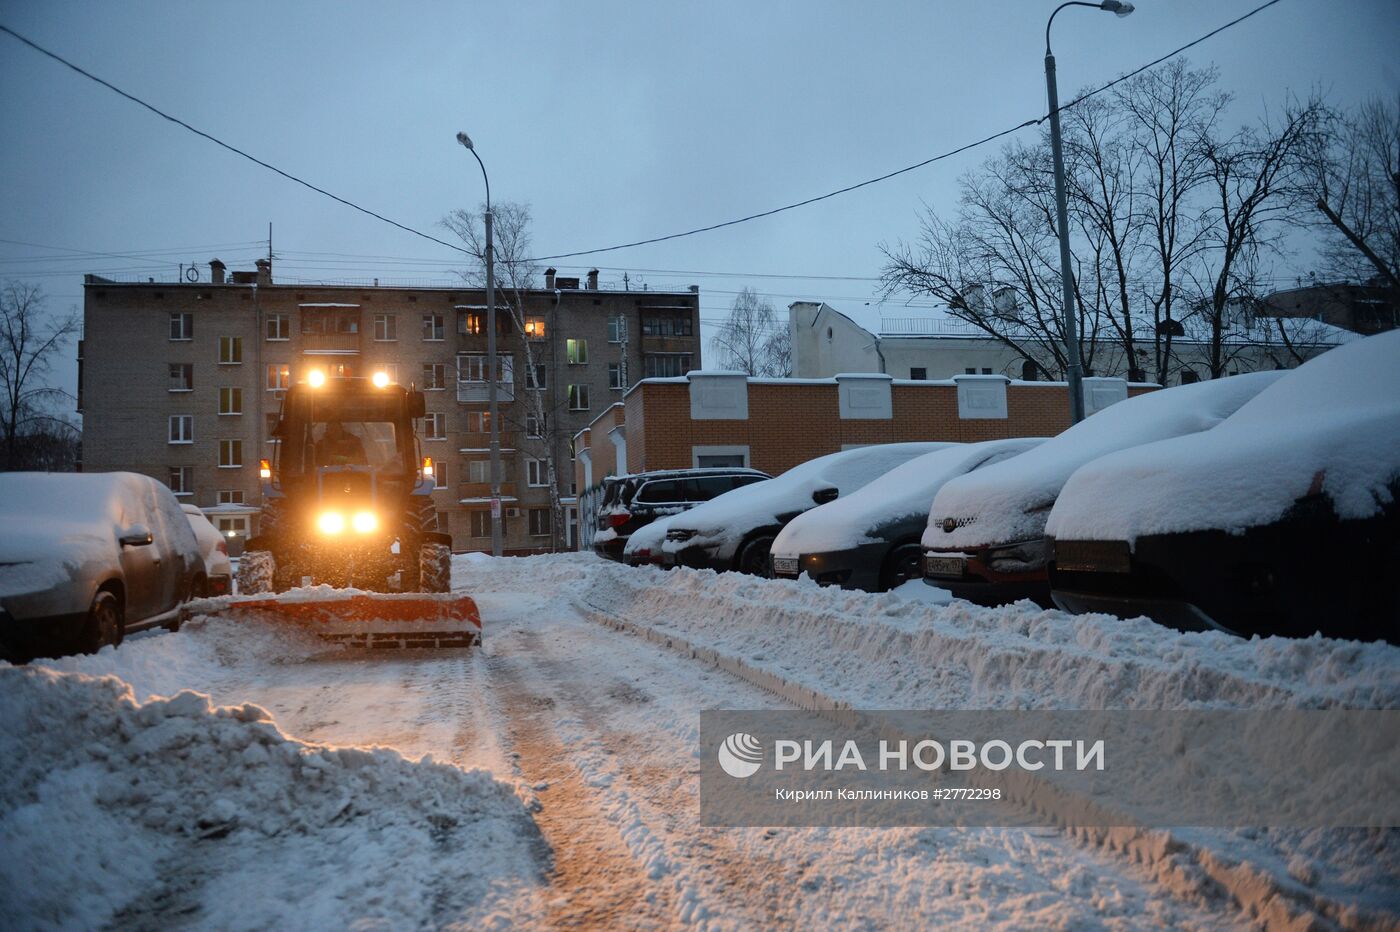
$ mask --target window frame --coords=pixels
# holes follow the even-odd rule
[[[528,536],[535,537],[547,537],[552,536],[552,517],[550,508],[529,508],[527,517],[528,523]],[[536,529],[537,522],[544,524],[542,529]],[[542,522],[537,520],[537,516],[542,516]]]
[[[444,412],[429,412],[424,415],[424,441],[443,441],[447,439],[446,421]]]
[[[243,442],[241,438],[220,438],[218,442],[218,469],[241,469],[243,465],[243,453],[242,446]],[[225,456],[226,452],[231,454],[236,452],[237,456]],[[228,462],[225,460],[236,460],[236,462]]]
[[[587,383],[569,383],[567,390],[568,409],[572,411],[586,411],[591,410],[591,399],[589,395],[589,387]]]
[[[526,458],[526,486],[530,488],[547,488],[547,464],[544,459],[536,458]]]
[[[167,445],[190,445],[194,443],[194,414],[173,414],[168,416]],[[181,429],[177,430],[176,424],[181,425]]]
[[[446,387],[446,374],[445,363],[430,362],[422,364],[423,378],[422,391],[444,391]]]
[[[176,497],[194,497],[194,466],[170,466],[167,484]],[[179,476],[179,482],[176,481],[176,476]],[[189,482],[185,481],[188,476]]]
[[[445,324],[444,315],[430,312],[422,314],[422,341],[427,342],[443,342],[445,338]]]
[[[586,366],[588,362],[587,338],[565,338],[567,366]]]
[[[397,342],[397,314],[375,314],[374,319],[374,329],[373,342]],[[383,324],[382,330],[385,335],[381,337],[381,324]]]
[[[240,416],[244,415],[242,393],[242,388],[237,386],[219,386],[218,415],[222,417]],[[226,410],[225,399],[237,402],[234,410]]]
[[[220,335],[218,339],[218,364],[222,366],[242,365],[243,361],[242,344],[242,336]]]
[[[167,391],[172,393],[187,392],[192,392],[194,389],[194,365],[191,363],[169,363],[168,365],[171,370],[178,368],[182,370],[182,374],[186,375],[184,387],[173,387],[175,378],[173,370],[169,376],[171,387]]]
[[[169,316],[170,326],[168,338],[169,342],[189,342],[193,340],[193,312],[171,312]],[[176,324],[178,320],[180,325],[178,329],[182,335],[178,336],[175,335],[177,329]]]
[[[266,363],[265,385],[267,391],[285,391],[290,387],[292,378],[291,367],[290,363]]]
[[[290,315],[283,313],[270,313],[266,319],[265,342],[286,342],[290,340]],[[273,335],[278,332],[282,335]]]

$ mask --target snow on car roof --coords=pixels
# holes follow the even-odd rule
[[[1318,490],[1330,497],[1339,517],[1367,518],[1392,498],[1385,486],[1400,474],[1400,331],[1393,331],[1346,344],[1316,357],[1288,373],[1209,432],[1149,444],[1106,457],[1080,469],[1066,485],[1046,528],[1056,538],[1134,540],[1140,536],[1214,528],[1237,530],[1274,522],[1318,481]]]
[[[775,555],[792,556],[841,550],[871,541],[870,532],[882,525],[904,518],[927,515],[933,497],[944,483],[977,467],[991,457],[1019,454],[1043,442],[1043,438],[1019,438],[968,444],[953,444],[913,459],[889,471],[877,482],[870,483],[853,493],[804,513],[788,524],[773,543],[772,551]]]
[[[685,513],[685,520],[675,526],[697,529],[705,536],[718,532],[738,532],[776,522],[778,516],[796,511],[805,511],[813,507],[812,494],[819,489],[836,486],[842,495],[847,495],[914,457],[945,447],[945,443],[898,443],[867,446],[826,455],[795,466],[774,479],[760,481],[734,490],[702,504]]]
[[[1050,508],[1069,477],[1086,463],[1116,451],[1162,439],[1203,431],[1221,422],[1283,374],[1271,371],[1246,374],[1153,391],[1118,403],[1091,416],[1029,452],[1008,461],[951,480],[940,489],[930,510],[930,529],[950,518],[958,523],[951,532],[940,532],[925,544],[945,548],[969,547],[1041,537]]]

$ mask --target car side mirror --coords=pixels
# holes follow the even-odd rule
[[[812,500],[819,505],[827,503],[836,500],[839,496],[839,489],[835,487],[827,487],[815,490],[812,494]]]
[[[134,524],[123,531],[119,538],[119,543],[123,546],[146,546],[153,543],[153,536],[151,530],[145,524]]]

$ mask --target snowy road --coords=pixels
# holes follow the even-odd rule
[[[704,629],[686,626],[685,612],[641,612],[639,603],[660,598],[653,577],[580,556],[522,561],[458,561],[455,584],[477,597],[485,623],[485,644],[478,652],[353,654],[327,652],[295,635],[231,630],[228,620],[199,621],[177,635],[134,638],[119,651],[52,663],[59,669],[115,673],[131,683],[139,699],[189,688],[210,693],[216,705],[251,702],[267,708],[283,731],[303,741],[345,746],[387,745],[407,755],[483,769],[516,788],[540,833],[531,847],[537,870],[528,883],[503,883],[494,888],[501,901],[471,913],[472,921],[547,926],[605,925],[660,928],[683,923],[738,928],[770,923],[871,927],[956,926],[1137,928],[1147,924],[1211,929],[1248,924],[1247,902],[1219,890],[1176,862],[1116,851],[1112,843],[1085,843],[1055,829],[709,829],[698,826],[698,711],[704,708],[791,708],[788,700],[703,660],[599,622],[641,618],[699,639]],[[698,590],[739,605],[760,581],[724,582],[690,573],[696,615],[715,610]],[[842,681],[869,684],[860,674],[860,657],[844,672],[807,670],[806,684],[832,693]],[[448,926],[464,915],[449,899],[422,923]],[[770,658],[763,650],[720,640],[757,670]],[[923,689],[956,688],[975,693],[986,671]],[[896,628],[909,620],[895,599],[876,603]],[[1081,647],[1081,665],[1107,665],[1113,652]],[[796,675],[775,656],[770,674],[789,683]],[[1150,671],[1137,671],[1136,683],[1151,683]],[[1366,688],[1339,671],[1348,689]],[[284,927],[302,925],[292,910]],[[1267,918],[1280,912],[1252,903]],[[1326,683],[1311,688],[1331,696]]]

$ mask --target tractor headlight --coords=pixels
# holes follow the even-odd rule
[[[326,511],[319,516],[317,523],[320,530],[327,535],[334,535],[342,533],[345,528],[345,519],[341,513],[334,511]]]
[[[360,511],[355,514],[352,519],[352,527],[358,533],[364,534],[372,532],[378,528],[378,520],[374,513],[367,511]]]

